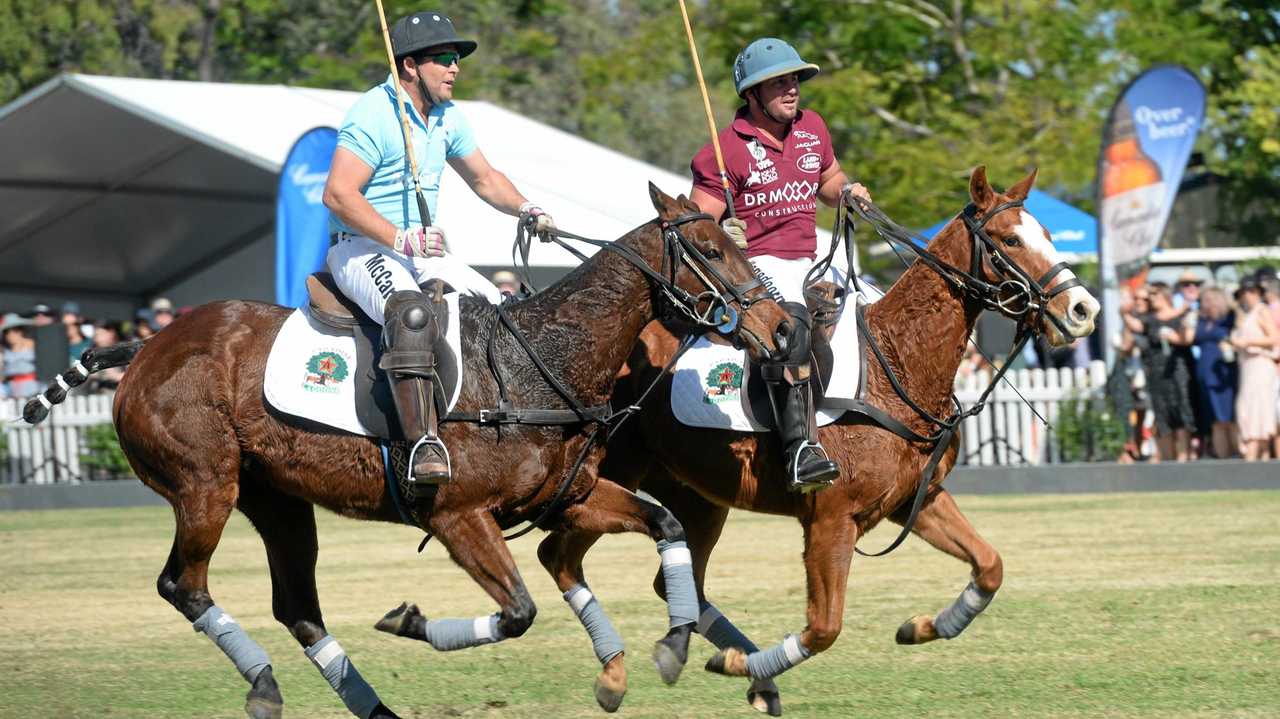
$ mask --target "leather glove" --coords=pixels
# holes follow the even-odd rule
[[[870,202],[872,201],[871,195],[865,186],[857,182],[848,182],[842,188],[842,197],[845,198],[846,203],[853,207],[854,198],[860,198]]]
[[[747,227],[745,221],[739,218],[731,217],[723,220],[721,224],[721,228],[740,249],[746,250],[748,245],[746,234]]]
[[[524,202],[519,209],[521,216],[530,216],[534,218],[533,232],[541,236],[555,232],[557,228],[552,217],[539,206],[531,202]]]
[[[394,243],[395,250],[409,257],[416,257],[427,258],[444,256],[448,250],[447,240],[443,229],[435,226],[419,227],[397,230]]]

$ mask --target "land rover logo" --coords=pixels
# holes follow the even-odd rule
[[[805,154],[798,158],[796,164],[798,169],[806,173],[816,173],[820,170],[821,156],[817,153],[811,152]]]

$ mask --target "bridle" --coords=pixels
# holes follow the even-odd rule
[[[585,262],[588,257],[563,240],[567,239],[586,243],[619,255],[655,284],[671,309],[695,326],[728,334],[736,329],[740,312],[744,312],[758,301],[771,299],[763,282],[753,274],[750,280],[742,283],[732,283],[714,264],[681,230],[683,225],[702,220],[715,221],[708,213],[689,211],[669,220],[655,219],[664,241],[661,266],[656,270],[635,250],[615,242],[592,239],[559,229],[547,232],[535,232],[536,217],[526,214],[521,217],[512,254],[513,264],[521,275],[522,285],[530,292],[536,291],[529,277],[528,260],[533,237],[556,244]],[[694,294],[676,284],[676,277],[681,267],[687,267],[705,289]],[[754,298],[749,295],[758,290],[763,294]]]

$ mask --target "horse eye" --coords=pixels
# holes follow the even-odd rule
[[[710,260],[716,260],[721,259],[722,255],[718,249],[712,248],[703,253],[705,257]]]
[[[1003,241],[1006,246],[1012,247],[1016,247],[1021,244],[1020,239],[1015,235],[1006,237]]]

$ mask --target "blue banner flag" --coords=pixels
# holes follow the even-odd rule
[[[322,268],[329,245],[328,212],[322,201],[323,191],[337,141],[337,130],[329,127],[317,127],[303,134],[293,145],[281,170],[277,196],[276,233],[276,303],[295,308],[307,300],[305,282],[308,275]]]

